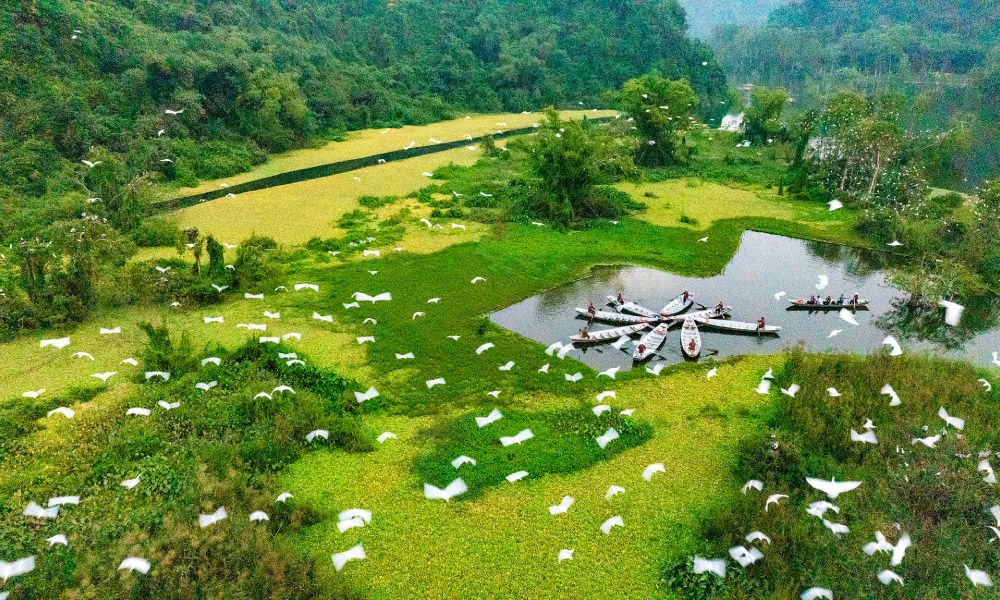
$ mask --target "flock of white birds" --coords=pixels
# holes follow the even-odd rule
[[[23,514],[32,519],[56,519],[63,506],[79,504],[80,496],[62,496],[49,499],[47,509],[30,501]],[[424,487],[425,498],[448,501],[468,491],[465,481],[458,477],[442,489],[428,483]],[[0,578],[5,580],[28,573],[35,568],[35,555],[10,562],[0,561]],[[341,513],[338,527],[342,532],[369,523],[373,513],[357,507]],[[352,302],[342,304],[345,311],[360,308],[362,302],[393,302],[391,291],[374,294],[356,292],[351,295]],[[361,544],[332,555],[333,566],[339,571],[347,562],[367,558]],[[129,556],[122,559],[118,569],[146,574],[153,565],[147,557]],[[502,447],[525,444],[535,436],[529,428],[506,435],[496,435]],[[225,506],[220,506],[213,513],[200,515],[198,521],[202,529],[231,517]],[[486,415],[474,418],[479,427],[502,427],[503,415],[499,409],[494,409]],[[261,335],[256,339],[263,344],[277,344],[292,339],[301,340],[302,333],[287,332],[273,336]],[[40,349],[62,350],[71,346],[71,337],[40,340]],[[592,410],[597,417],[612,408],[603,401],[616,397],[616,392],[608,390],[597,395],[598,405]],[[279,394],[296,394],[295,390],[288,385],[278,385],[270,391],[261,391],[252,397],[270,399]],[[620,436],[614,428],[610,428],[593,441],[604,450]],[[574,346],[557,343],[546,349],[546,355],[565,359]],[[144,371],[144,380],[152,384],[171,380],[171,373],[163,371]],[[149,418],[155,409],[137,406],[127,409],[123,418]],[[450,462],[455,471],[476,467],[476,458],[461,456]],[[609,535],[613,528],[626,526],[620,514],[608,518],[599,529]],[[269,332],[268,323],[239,323],[235,327],[263,334]],[[662,462],[646,466],[641,475],[648,482],[657,473],[666,473]],[[566,495],[559,504],[549,508],[552,515],[566,513],[575,500]],[[380,396],[373,385],[365,392],[354,392],[354,398],[359,404]],[[327,430],[317,429],[304,436],[307,443],[315,443],[330,436]],[[48,411],[48,417],[59,415],[72,420],[76,414],[73,409],[64,406]],[[289,366],[306,364],[293,351],[278,355]],[[204,325],[213,327],[226,324],[225,315],[203,316]],[[120,482],[121,487],[131,491],[142,485],[141,475]],[[206,394],[218,385],[217,380],[196,382],[195,388]],[[298,292],[319,292],[319,285],[300,282],[292,288]],[[260,509],[249,512],[248,520],[257,522],[270,520],[267,513]],[[609,503],[616,495],[626,492],[624,487],[612,484],[604,495]],[[486,343],[474,348],[475,355],[488,357],[495,344]],[[96,372],[91,376],[108,383],[119,371]],[[99,329],[100,336],[121,336],[121,326]],[[224,365],[220,356],[201,359],[201,367]],[[283,320],[280,311],[261,310],[264,317],[270,321]],[[96,360],[85,350],[70,354],[70,360]],[[115,369],[139,366],[138,360],[129,357],[120,361]],[[505,477],[512,483],[530,476],[527,471],[518,471]],[[427,389],[448,384],[444,376],[426,381]],[[56,544],[68,545],[71,541],[61,534],[48,539],[50,546]],[[165,412],[180,408],[180,402],[169,403],[162,400],[157,404]],[[582,381],[583,373],[564,373],[564,380],[570,383]],[[265,301],[265,295],[244,293],[243,302]],[[421,315],[444,300],[439,296],[427,300]],[[614,380],[619,368],[600,372],[596,377]],[[573,558],[573,549],[562,549],[557,557],[559,562]],[[357,336],[357,344],[376,343],[376,335]],[[334,317],[313,311],[311,319],[332,322]],[[397,360],[415,360],[414,352],[396,352]],[[377,439],[380,444],[397,437],[393,432],[385,431]],[[514,360],[497,366],[498,371],[512,371],[516,365]],[[37,398],[46,392],[44,388],[23,393],[24,397]],[[488,280],[477,275],[469,280],[469,285],[481,285]],[[275,502],[284,502],[293,497],[291,493],[282,492]],[[537,368],[538,373],[549,373],[550,362]],[[363,325],[378,325],[373,317],[364,318]],[[486,394],[494,399],[499,397],[501,390],[495,390]],[[462,336],[449,334],[449,338],[458,343]],[[274,292],[289,292],[285,286],[279,286]],[[620,414],[631,415],[634,409],[624,409]],[[6,593],[0,593],[0,600],[4,600]]]
[[[810,516],[820,519],[825,527],[838,539],[851,530],[846,524],[830,521],[824,515],[830,511],[839,516],[841,509],[830,501],[861,486],[863,481],[839,481],[808,477],[806,483],[829,498],[812,501],[805,512]],[[866,555],[873,556],[877,553],[890,556],[890,567],[900,566],[912,542],[910,536],[902,531],[902,526],[897,522],[894,526],[899,535],[895,544],[890,543],[881,531],[875,531],[875,541],[865,544],[861,549]],[[771,544],[771,538],[761,531],[754,531],[746,535],[745,539],[749,546],[735,546],[729,549],[729,556],[743,569],[764,558],[763,549]],[[921,438],[910,438],[910,446],[920,445],[928,449],[936,449],[936,445],[952,428],[961,432],[965,427],[965,419],[951,415],[942,405],[936,414],[944,423],[938,433]],[[726,577],[727,563],[724,558],[707,558],[696,556],[694,560],[694,573],[710,573],[721,578]],[[876,426],[870,418],[861,427],[863,434],[852,428],[849,433],[852,442],[864,444],[880,444],[875,432]],[[985,474],[984,481],[992,485],[998,481],[989,460],[991,452],[979,452],[977,471]],[[940,305],[945,308],[944,321],[951,326],[959,325],[963,307],[953,302],[941,300]],[[964,565],[965,576],[976,586],[993,586],[992,580],[987,572]],[[800,596],[801,600],[813,600],[819,598],[833,599],[833,590],[819,586],[806,589]],[[886,568],[876,574],[877,580],[884,585],[904,585],[903,578],[892,569]],[[902,399],[890,384],[886,383],[878,393],[889,397],[888,407],[903,405]],[[1000,541],[1000,505],[995,505],[989,510],[997,525],[984,525]],[[755,391],[760,394],[769,394],[774,371],[768,369]],[[764,511],[768,512],[772,505],[780,505],[780,501],[790,496],[779,492],[770,494],[764,500]],[[765,482],[751,478],[740,490],[745,495],[752,490],[762,494]],[[890,356],[898,356],[903,353],[899,342],[889,335],[883,343],[890,346]],[[794,398],[801,388],[796,384],[791,384],[788,389],[782,388],[781,393]],[[849,311],[841,310],[841,318],[853,325],[857,325]],[[895,448],[898,454],[906,454],[906,440],[899,440]],[[831,387],[826,390],[830,398],[843,395],[835,388]],[[988,392],[992,388],[987,380],[979,379]],[[827,283],[826,277],[820,276],[819,290]],[[1000,361],[994,351],[992,361],[1000,367]],[[922,431],[928,432],[932,429],[925,424]],[[709,378],[714,375],[714,369],[709,374]],[[835,330],[830,337],[841,331]],[[775,295],[777,300],[783,292]]]
[[[910,537],[897,525],[899,535],[895,544],[890,543],[881,531],[875,532],[875,540],[861,549],[870,556],[880,553],[889,556],[892,568],[900,565],[911,545]],[[746,535],[747,546],[735,546],[729,550],[730,557],[743,569],[764,558],[764,546],[772,541],[764,532],[754,531]],[[50,498],[46,507],[30,501],[22,514],[33,519],[56,519],[62,508],[80,503],[80,496],[67,495]],[[825,514],[831,511],[839,516],[840,508],[828,500],[820,499],[810,504],[806,514],[819,518],[837,539],[850,531],[847,525],[827,520]],[[861,481],[841,482],[810,477],[805,482],[831,500],[862,485]],[[467,492],[469,488],[460,476],[443,488],[425,482],[424,494],[427,499],[448,501]],[[938,414],[946,424],[940,433],[924,438],[913,438],[910,443],[933,449],[949,427],[964,430],[964,420],[948,414],[942,406]],[[339,513],[338,529],[342,532],[371,523],[372,512],[355,507]],[[4,581],[31,572],[35,567],[35,555],[9,562],[0,560],[0,577]],[[727,561],[723,558],[694,557],[694,572],[726,577]],[[367,559],[363,545],[359,544],[331,556],[335,569],[340,571],[349,561]],[[352,302],[342,304],[345,310],[360,308],[362,302],[375,303],[394,299],[389,291],[373,295],[357,292],[351,296]],[[146,574],[153,565],[146,557],[123,557],[118,569]],[[851,428],[850,440],[864,444],[879,444],[870,418],[861,428],[863,433]],[[535,436],[529,428],[509,435],[497,435],[502,447],[525,444]],[[198,516],[199,526],[204,529],[230,517],[226,507],[220,506],[215,512]],[[958,325],[963,307],[943,299],[940,303],[946,310],[945,321],[952,326]],[[965,566],[965,575],[974,585],[991,586],[992,582],[987,572]],[[813,586],[801,593],[801,599],[833,598],[833,590]],[[478,427],[496,426],[504,414],[494,408],[488,415],[475,418]],[[565,495],[558,504],[548,507],[552,516],[567,513],[575,502],[573,497]],[[603,534],[610,535],[615,527],[625,528],[622,515],[613,515],[599,526]],[[883,585],[903,584],[903,579],[891,569],[884,569],[876,576]],[[303,337],[297,331],[275,336],[259,336],[259,343],[278,343]],[[548,355],[564,359],[574,346],[557,342],[545,350]],[[602,402],[607,398],[617,398],[613,390],[597,395],[598,405],[592,410],[597,417],[612,408]],[[60,350],[72,344],[69,337],[40,341],[40,347]],[[602,450],[619,437],[618,432],[612,427],[594,441]],[[476,459],[463,455],[450,462],[456,471],[476,467]],[[642,476],[648,483],[656,473],[666,473],[663,463],[653,463],[642,470]],[[125,413],[126,418],[147,418],[153,413],[151,408],[131,407]],[[994,484],[996,478],[987,456],[983,456],[977,469],[987,473],[985,480]],[[270,392],[260,392],[254,398],[270,398],[279,393],[296,394],[290,386],[279,385]],[[380,396],[374,386],[365,391],[353,393],[357,402],[362,403]],[[789,495],[774,492],[763,501],[765,512]],[[752,479],[743,486],[742,492],[763,492],[765,482]],[[897,339],[889,335],[884,341],[894,357],[903,353]],[[329,431],[318,429],[306,434],[307,443],[329,438]],[[879,393],[891,397],[890,406],[901,405],[901,399],[887,383]],[[147,381],[171,379],[169,372],[152,371],[143,373]],[[755,391],[769,395],[772,372],[768,371]],[[76,412],[64,406],[49,411],[48,416],[59,415],[71,420]],[[989,527],[1000,540],[1000,508],[999,504],[990,510],[998,524]],[[239,323],[238,328],[266,332],[269,326],[263,323]],[[294,353],[280,353],[288,366],[306,364]],[[610,503],[614,497],[625,492],[625,488],[612,484],[604,495]],[[46,539],[50,546],[70,544],[65,535],[58,534]],[[246,518],[255,522],[270,520],[266,512],[256,509]],[[859,326],[850,310],[840,309],[840,318],[848,324]],[[120,482],[123,487],[131,491],[141,484],[140,476]],[[560,549],[556,561],[573,560],[574,549]],[[198,382],[195,388],[209,394],[218,381]],[[91,375],[105,383],[119,372],[109,370]],[[302,283],[294,285],[294,291],[319,291],[319,285]],[[530,476],[527,471],[518,471],[505,477],[512,483]],[[205,325],[225,323],[224,316],[204,316]],[[314,311],[311,319],[332,323],[334,317]],[[428,389],[447,384],[444,377],[425,381]],[[169,403],[161,400],[158,404],[165,412],[179,408],[180,402]],[[74,359],[95,360],[91,354],[81,350],[70,355]],[[565,382],[582,381],[582,372],[564,374]],[[120,335],[121,327],[99,329],[101,335]],[[376,438],[380,444],[397,437],[387,430]],[[376,343],[376,336],[357,336],[357,344]],[[201,365],[221,365],[221,358],[212,357],[201,360]],[[781,392],[794,398],[800,387],[793,384]],[[481,356],[495,346],[489,342],[474,349]],[[135,359],[125,358],[115,368],[139,365]],[[281,319],[281,313],[264,310],[263,317],[273,320]],[[415,360],[413,352],[396,353],[397,360]],[[46,391],[42,389],[22,393],[25,397],[36,398]],[[821,290],[827,286],[829,279],[821,274],[816,289]],[[511,371],[517,363],[509,361],[497,368],[502,371]],[[245,293],[244,300],[264,300],[264,295]],[[597,374],[614,380],[618,368]],[[283,491],[275,502],[285,502],[294,496]],[[364,257],[380,257],[379,250],[364,250]],[[443,227],[424,218],[419,220],[431,229]],[[835,200],[830,202],[830,211],[838,210],[844,205]],[[163,111],[168,116],[177,116],[185,111],[181,109]],[[103,162],[81,160],[90,169]],[[538,373],[549,373],[550,363],[537,368]],[[426,310],[414,312],[412,319],[426,316]],[[659,364],[648,372],[658,375],[663,366]],[[485,282],[484,277],[474,277],[470,284]],[[841,394],[830,387],[827,394],[835,397]],[[427,305],[439,303],[442,298],[430,298]],[[464,225],[451,223],[451,229],[465,229]],[[707,375],[709,380],[718,373],[714,367]],[[631,415],[634,409],[625,409],[620,414]],[[367,318],[364,323],[376,325],[375,319]],[[5,600],[9,592],[0,592],[0,600]],[[833,330],[828,337],[838,335],[843,330]],[[496,399],[501,392],[493,391],[488,394]],[[170,267],[156,267],[162,274]],[[404,150],[417,146],[414,140]],[[786,293],[778,292],[774,298],[779,299]],[[221,292],[228,286],[215,286]],[[497,123],[497,127],[506,127],[506,123]],[[461,336],[449,336],[457,342]],[[988,390],[991,384],[981,380]],[[431,137],[431,143],[442,143]],[[1000,363],[994,352],[994,363]],[[275,291],[288,291],[283,286]],[[889,246],[901,246],[898,241]]]
[[[807,484],[828,497],[811,502],[806,514],[820,519],[837,539],[851,530],[846,524],[828,520],[825,516],[829,511],[839,515],[841,509],[829,501],[862,485],[862,481],[835,481],[809,477]],[[743,569],[764,558],[770,538],[759,530],[746,535],[747,545],[730,548],[729,556]],[[891,567],[899,566],[912,542],[899,525],[897,542],[892,545],[881,531],[875,533],[875,540],[861,548],[866,553],[891,555]],[[33,519],[56,519],[63,507],[79,504],[80,496],[68,495],[50,498],[46,507],[30,501],[22,514]],[[964,430],[965,422],[941,407],[937,415],[945,422],[940,433],[910,440],[911,447],[919,444],[932,450],[949,428]],[[424,494],[427,499],[448,501],[469,491],[461,476],[442,488],[425,482]],[[341,532],[369,524],[373,514],[368,510],[357,508],[340,512],[338,527]],[[7,579],[30,572],[35,566],[35,555],[10,562],[0,561],[0,578]],[[694,572],[726,577],[726,559],[694,557]],[[864,444],[879,444],[874,423],[870,420],[849,432],[851,441]],[[391,291],[372,295],[357,291],[351,295],[352,302],[342,304],[345,311],[362,307],[360,302],[392,302]],[[338,571],[351,561],[367,558],[362,544],[332,555],[332,562]],[[504,435],[498,429],[497,440],[504,447],[525,444],[535,437],[530,428]],[[118,568],[146,574],[152,565],[146,557],[124,556]],[[503,413],[497,408],[485,415],[474,417],[478,427],[502,427]],[[230,517],[222,505],[213,513],[199,515],[198,524],[203,529]],[[604,400],[617,397],[614,390],[599,393],[593,412],[597,417],[612,409]],[[940,303],[946,308],[945,322],[957,326],[963,307],[951,302]],[[262,344],[302,339],[302,333],[290,332],[272,336],[261,335],[258,339]],[[975,585],[993,585],[987,572],[966,567],[966,575]],[[556,342],[545,349],[546,354],[564,360],[574,345]],[[814,586],[801,594],[802,600],[833,597],[831,589]],[[559,503],[549,507],[550,515],[567,514],[576,500],[565,495]],[[476,458],[462,455],[450,462],[456,472],[476,467]],[[611,515],[599,528],[609,536],[615,527],[626,527],[622,515]],[[65,349],[71,345],[70,337],[40,340],[40,348]],[[903,578],[889,568],[877,573],[880,583],[903,585]],[[295,394],[295,390],[284,384],[256,394],[253,398],[272,398],[277,394]],[[620,437],[613,427],[593,440],[603,450]],[[153,413],[150,407],[130,407],[124,418],[147,418]],[[649,464],[640,475],[650,482],[656,473],[666,473],[663,463]],[[997,481],[987,456],[983,456],[978,468],[990,483]],[[358,404],[380,397],[374,385],[364,392],[353,392]],[[901,406],[902,400],[888,383],[879,392],[889,397],[889,406]],[[148,371],[143,374],[148,382],[170,381],[170,372]],[[765,513],[789,495],[771,492],[764,500]],[[767,370],[755,392],[769,394],[773,371]],[[308,444],[329,437],[328,430],[317,429],[304,436]],[[741,490],[745,494],[752,490],[762,494],[765,482],[752,479]],[[267,323],[239,323],[235,327],[267,333]],[[50,410],[47,416],[60,415],[71,420],[76,413],[66,406]],[[293,352],[278,354],[290,366],[306,364]],[[894,357],[903,353],[898,341],[890,335],[885,341]],[[604,493],[606,502],[625,492],[625,488],[614,484]],[[122,487],[130,491],[143,484],[139,475],[121,482]],[[297,292],[320,292],[317,284],[299,283],[292,287]],[[574,548],[563,548],[555,558],[559,563],[573,559]],[[476,356],[488,356],[495,344],[484,343],[473,349]],[[443,301],[441,297],[427,299],[424,310],[414,313],[414,319]],[[219,384],[215,380],[195,383],[198,390],[208,393]],[[249,512],[249,521],[268,521],[267,513],[260,509]],[[990,528],[1000,540],[1000,504],[991,510],[998,523]],[[206,326],[226,323],[223,315],[203,317]],[[106,383],[119,372],[109,370],[91,375]],[[121,326],[99,329],[100,336],[121,335]],[[511,484],[531,475],[520,470],[505,477]],[[51,545],[71,543],[61,533],[45,540]],[[427,389],[447,385],[444,376],[426,381]],[[219,356],[202,359],[201,367],[223,365]],[[114,369],[139,366],[135,359],[125,357]],[[89,352],[72,352],[71,360],[95,360]],[[181,403],[161,401],[157,403],[165,412],[179,408]],[[263,310],[264,317],[272,322],[283,319],[281,313]],[[801,388],[795,383],[780,392],[794,398]],[[564,373],[565,382],[582,381],[583,373]],[[357,344],[376,343],[376,335],[357,336]],[[613,368],[596,375],[614,380],[620,368]],[[311,319],[332,322],[334,317],[314,311]],[[397,360],[415,360],[414,352],[396,352]],[[244,301],[263,301],[265,295],[244,293]],[[397,437],[388,430],[377,437],[379,444]],[[517,364],[512,360],[496,367],[501,371],[511,371]],[[858,325],[849,311],[843,310],[840,317],[853,325]],[[25,397],[36,398],[45,392],[45,388],[24,392]],[[275,501],[283,503],[294,496],[285,491]],[[829,280],[821,275],[816,289],[823,289]],[[470,279],[470,286],[486,282],[483,276]],[[536,368],[539,373],[549,373],[550,362]],[[831,398],[842,395],[832,386],[826,391]],[[362,324],[376,326],[378,322],[369,316]],[[709,380],[718,374],[718,367],[706,373]],[[502,392],[496,389],[487,394],[496,399]],[[274,292],[288,292],[286,286],[279,286]],[[624,409],[621,414],[632,415],[634,409]],[[378,258],[378,250],[365,255]],[[460,335],[449,335],[457,343]],[[988,390],[990,382],[980,380]],[[660,369],[647,369],[657,375]]]

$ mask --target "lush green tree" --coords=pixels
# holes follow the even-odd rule
[[[622,208],[617,197],[601,186],[635,175],[635,169],[626,147],[616,138],[596,129],[585,130],[580,123],[562,121],[556,111],[549,109],[546,121],[536,134],[517,144],[512,144],[513,149],[524,157],[532,182],[532,191],[528,199],[528,212],[566,227],[576,220],[586,218],[613,218],[621,215]]]
[[[654,166],[673,164],[678,158],[678,135],[690,128],[698,98],[687,81],[671,81],[655,71],[624,83],[619,94],[619,106],[629,117],[638,138],[636,159],[639,164]]]
[[[206,247],[209,257],[209,267],[208,272],[209,276],[215,276],[223,273],[224,267],[224,247],[210,234],[206,240]]]
[[[752,98],[750,106],[746,108],[744,115],[745,131],[745,138],[756,144],[761,144],[784,136],[784,127],[780,119],[783,111],[788,102],[788,92],[783,88],[769,88],[762,86],[756,86],[752,92]]]

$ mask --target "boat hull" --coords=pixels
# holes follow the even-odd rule
[[[681,349],[684,355],[689,358],[696,358],[700,353],[702,347],[702,343],[700,333],[694,321],[690,319],[686,319],[682,327],[680,341]]]
[[[821,304],[808,304],[806,300],[802,299],[788,301],[790,305],[787,310],[799,310],[818,311],[846,309],[851,310],[868,310],[867,306],[871,300],[862,299],[856,304],[846,303],[848,304],[831,304],[827,305]]]
[[[633,352],[633,359],[637,361],[644,361],[654,354],[662,345],[666,336],[668,327],[666,324],[662,324],[645,334],[640,340]]]

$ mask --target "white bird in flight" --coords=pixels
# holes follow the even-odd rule
[[[329,438],[329,430],[318,429],[308,433],[305,437],[307,442],[311,442],[318,437],[320,437],[326,440]]]
[[[428,483],[424,483],[424,494],[427,499],[442,499],[448,502],[451,498],[464,493],[469,489],[461,478],[457,478],[442,489]]]
[[[831,499],[835,499],[841,494],[855,489],[863,482],[859,481],[853,481],[837,482],[835,478],[830,481],[820,480],[822,479],[807,477],[806,481],[810,486],[827,494]]]
[[[897,406],[901,404],[900,398],[890,384],[886,384],[880,389],[880,394],[884,395],[888,395],[891,399],[889,406]]]
[[[616,374],[620,369],[620,367],[614,367],[605,371],[599,372],[597,376],[598,378],[602,376],[606,376],[612,379],[616,379]]]
[[[503,447],[505,447],[516,444],[520,444],[529,439],[533,438],[534,436],[530,429],[524,429],[513,436],[506,436],[500,437],[500,442]]]
[[[954,302],[940,299],[938,305],[946,308],[945,315],[945,322],[950,326],[958,326],[961,318],[962,313],[965,307]]]
[[[788,498],[788,495],[784,494],[771,494],[767,499],[765,505],[765,512],[769,512],[769,506],[772,504],[778,504],[781,498]]]
[[[944,407],[940,407],[938,412],[938,416],[945,421],[947,425],[954,427],[959,430],[964,430],[965,421],[964,419],[952,416],[948,414]]]
[[[898,340],[892,335],[885,337],[881,344],[885,345],[890,346],[891,350],[890,352],[890,356],[900,356],[903,352]]]
[[[857,326],[858,323],[851,312],[845,308],[841,308],[839,313],[839,317],[846,322],[853,325]]]
[[[130,557],[123,560],[119,565],[118,570],[128,570],[133,572],[137,571],[143,574],[147,574],[151,566],[151,563],[145,559],[137,557]]]
[[[642,474],[643,478],[647,481],[651,481],[654,474],[658,472],[665,473],[665,468],[663,463],[655,463],[647,466],[644,470]]]
[[[971,581],[974,586],[986,586],[988,587],[993,585],[992,580],[986,572],[981,570],[971,569],[965,564],[963,564],[967,578]]]
[[[699,574],[707,572],[712,573],[720,578],[724,578],[726,573],[726,567],[724,559],[705,559],[695,555],[693,569],[695,574]]]
[[[223,520],[228,517],[225,507],[219,507],[214,513],[208,514],[199,514],[199,524],[200,528],[205,528],[215,523]]]
[[[606,535],[610,535],[611,531],[615,526],[624,528],[624,524],[622,516],[614,516],[604,521],[600,527],[601,531]]]
[[[483,417],[476,417],[475,419],[478,427],[481,428],[503,418],[502,413],[497,409],[493,409],[487,416]]]
[[[817,290],[822,290],[826,288],[829,284],[829,280],[828,276],[822,274],[817,276],[819,281],[815,286]]]
[[[362,544],[359,544],[345,551],[338,553],[332,555],[332,561],[337,571],[340,571],[350,560],[362,560],[367,558]]]
[[[574,502],[574,498],[567,495],[562,498],[561,502],[557,505],[550,506],[548,509],[551,515],[567,513],[569,508]]]

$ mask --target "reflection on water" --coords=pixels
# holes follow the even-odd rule
[[[941,308],[910,304],[908,294],[887,284],[883,269],[906,266],[894,263],[906,258],[839,246],[746,231],[738,251],[720,275],[708,278],[689,278],[642,267],[595,267],[589,276],[535,296],[491,315],[492,322],[546,345],[558,341],[567,342],[586,322],[575,317],[574,307],[585,308],[589,302],[605,309],[605,296],[622,292],[626,298],[656,311],[685,289],[692,291],[695,301],[709,307],[721,302],[733,307],[732,320],[752,322],[763,316],[768,324],[783,327],[779,337],[746,335],[702,329],[703,360],[750,353],[773,353],[802,342],[808,351],[843,351],[869,353],[879,350],[884,337],[890,333],[900,339],[905,351],[920,351],[987,364],[994,349],[1000,350],[1000,334],[997,330],[997,300],[993,296],[960,300],[966,307],[960,327],[945,326]],[[818,294],[838,297],[841,292],[870,299],[869,310],[856,312],[857,327],[838,318],[838,312],[787,311],[788,300]],[[579,349],[570,354],[595,368],[632,367],[631,356],[606,344]],[[678,363],[684,360],[679,347],[680,325],[672,328],[654,362]],[[815,288],[820,274],[828,276],[830,284],[821,292]],[[784,291],[786,295],[776,301],[774,294]],[[595,330],[612,326],[595,324]]]

